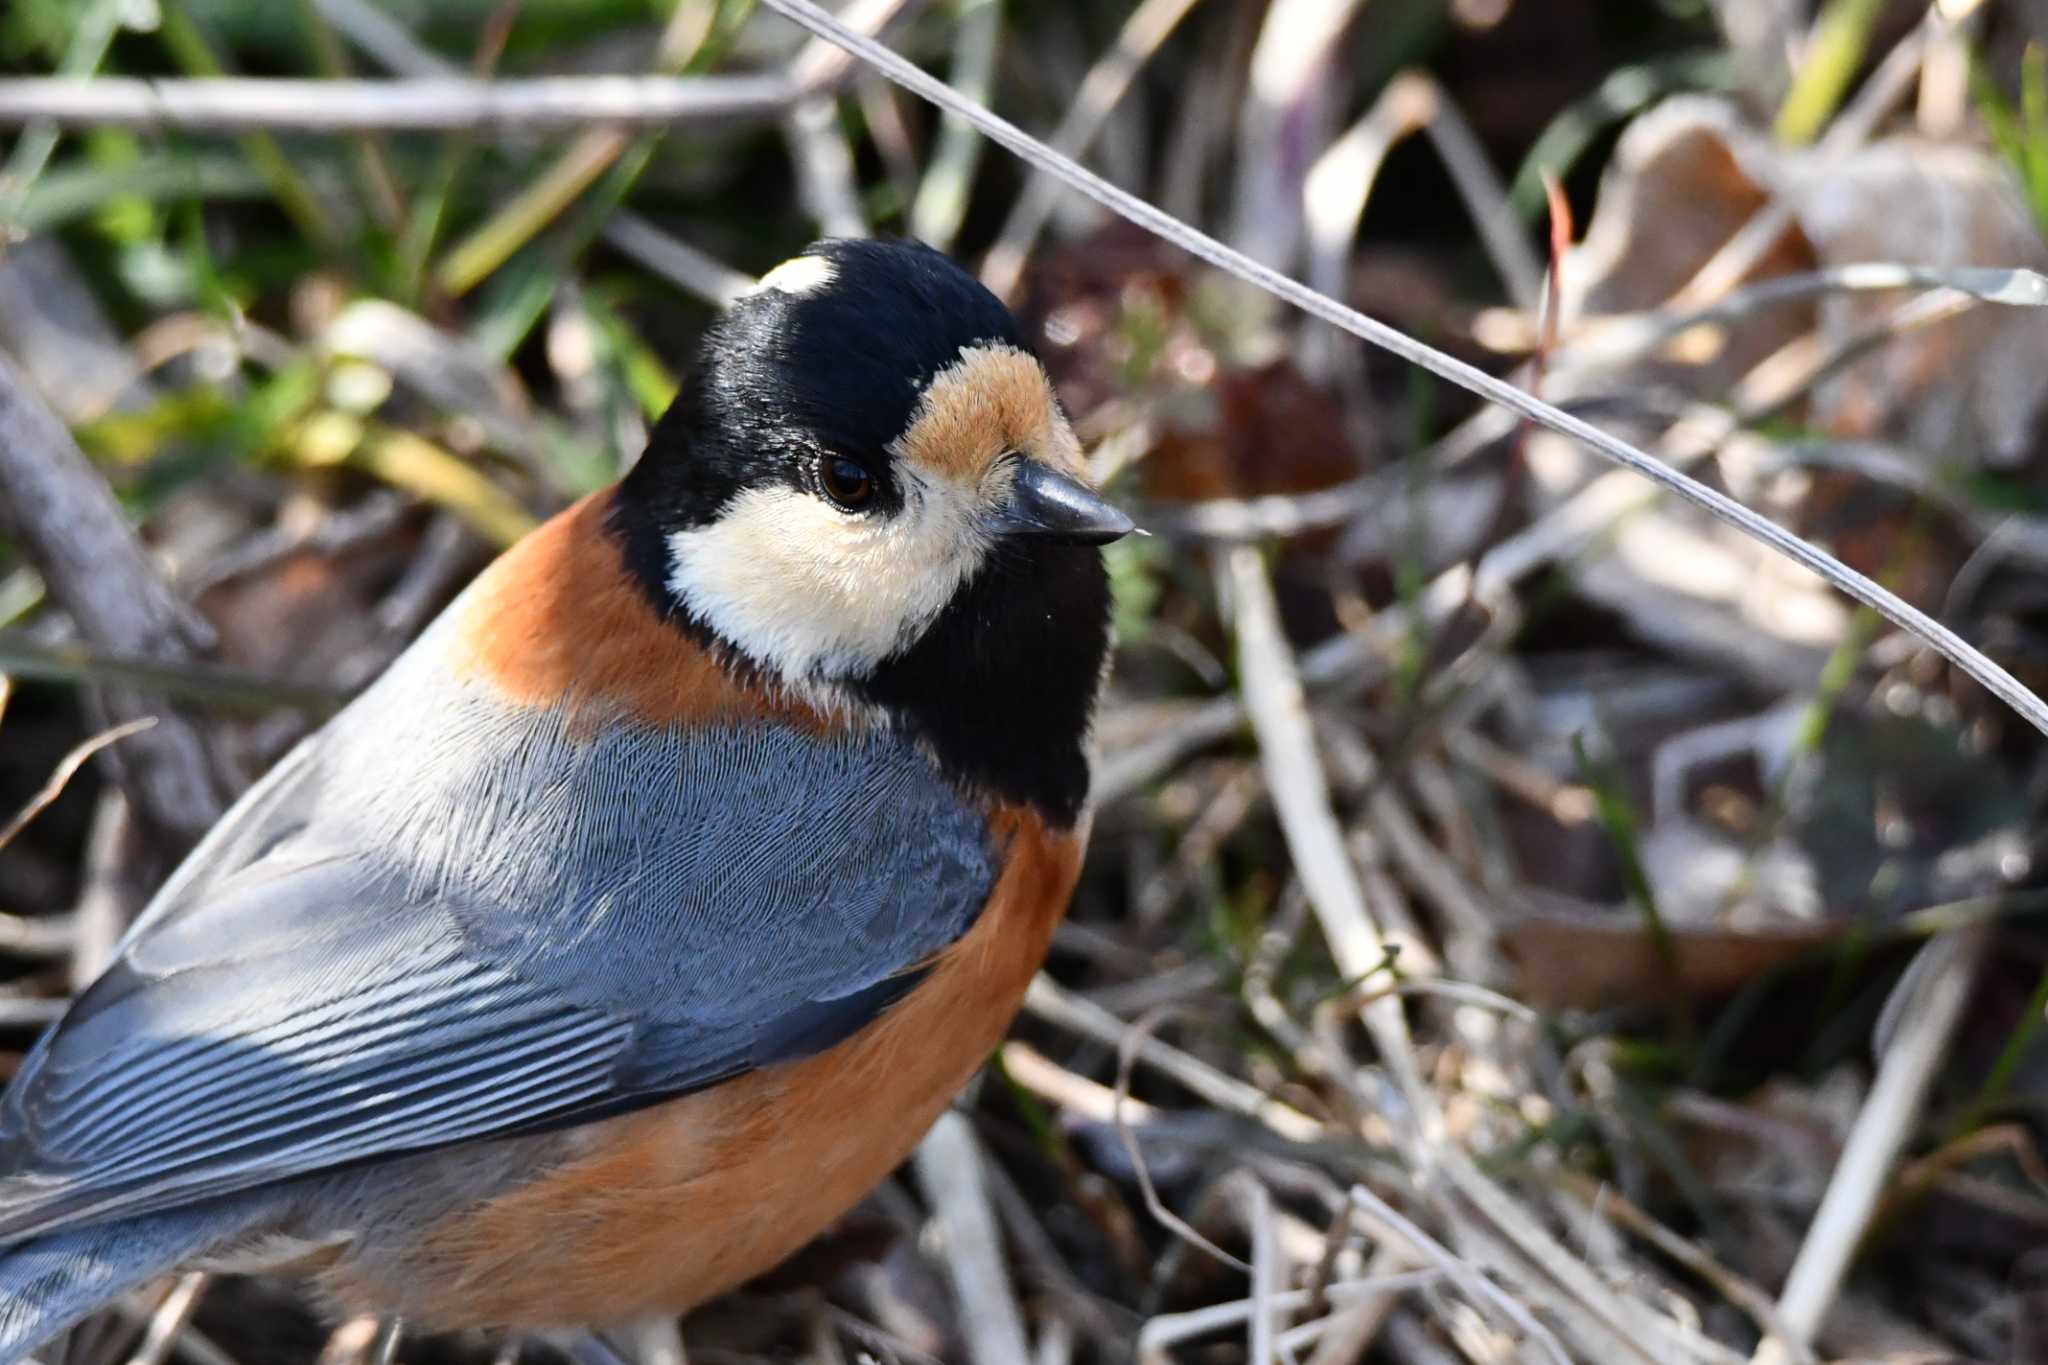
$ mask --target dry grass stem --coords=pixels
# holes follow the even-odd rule
[[[0,848],[4,848],[40,813],[59,797],[77,771],[95,754],[115,742],[154,727],[158,723],[155,717],[142,717],[111,728],[74,747],[61,761],[37,794],[0,829]]]
[[[943,1115],[920,1145],[915,1159],[919,1180],[939,1225],[945,1250],[943,1261],[959,1310],[971,1365],[1031,1365],[1023,1320],[1009,1276],[971,1122],[955,1111]]]
[[[1972,980],[1992,940],[1987,928],[1975,926],[1945,933],[1923,948],[1924,966],[1915,985],[1913,1004],[1902,1012],[1897,1034],[1882,1055],[1875,1081],[1863,1105],[1779,1299],[1778,1314],[1790,1341],[1809,1344],[1819,1333],[1922,1104],[1969,999]]]
[[[511,132],[579,128],[597,124],[659,129],[683,122],[772,117],[783,113],[801,93],[795,83],[781,76],[671,77],[609,75],[476,81],[465,77],[412,78],[407,80],[259,78],[162,79],[17,77],[0,80],[0,127],[43,121],[65,128],[111,127],[216,132],[252,129],[313,133],[431,131]]]
[[[129,1359],[127,1365],[161,1365],[169,1357],[210,1281],[206,1274],[194,1273],[180,1277],[152,1316],[143,1339]]]

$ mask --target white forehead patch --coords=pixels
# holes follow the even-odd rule
[[[670,590],[725,639],[791,684],[862,676],[918,638],[980,564],[987,540],[978,523],[976,498],[970,489],[928,485],[913,477],[905,479],[904,505],[892,513],[850,517],[807,492],[781,485],[748,489],[734,498],[711,524],[670,534]]]
[[[833,263],[825,257],[813,255],[801,255],[786,260],[761,277],[750,293],[769,291],[798,295],[814,292],[831,283],[835,276]]]

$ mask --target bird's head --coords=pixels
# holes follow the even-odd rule
[[[933,715],[1040,730],[1044,740],[1084,734],[1107,650],[1107,583],[1098,547],[1131,531],[1132,522],[1088,487],[1078,444],[1046,377],[1004,305],[945,256],[920,244],[829,239],[774,269],[709,330],[696,370],[622,486],[615,518],[626,537],[632,569],[665,612],[790,687],[833,691],[931,723]]]

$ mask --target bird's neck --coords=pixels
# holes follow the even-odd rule
[[[669,580],[666,538],[639,513],[640,499],[617,499],[607,519],[623,572],[668,627],[720,662],[737,684],[829,713],[873,714],[928,746],[946,772],[963,786],[1004,802],[1030,804],[1055,828],[1073,827],[1086,806],[1089,787],[1088,739],[1109,648],[1109,591],[1099,554],[1086,548],[1049,545],[1007,545],[990,555],[916,642],[859,676],[785,679],[676,598]]]

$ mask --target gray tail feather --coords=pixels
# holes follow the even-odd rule
[[[123,1294],[169,1272],[234,1235],[250,1221],[230,1204],[187,1208],[50,1233],[0,1251],[0,1365],[14,1365],[28,1359],[31,1352]]]

